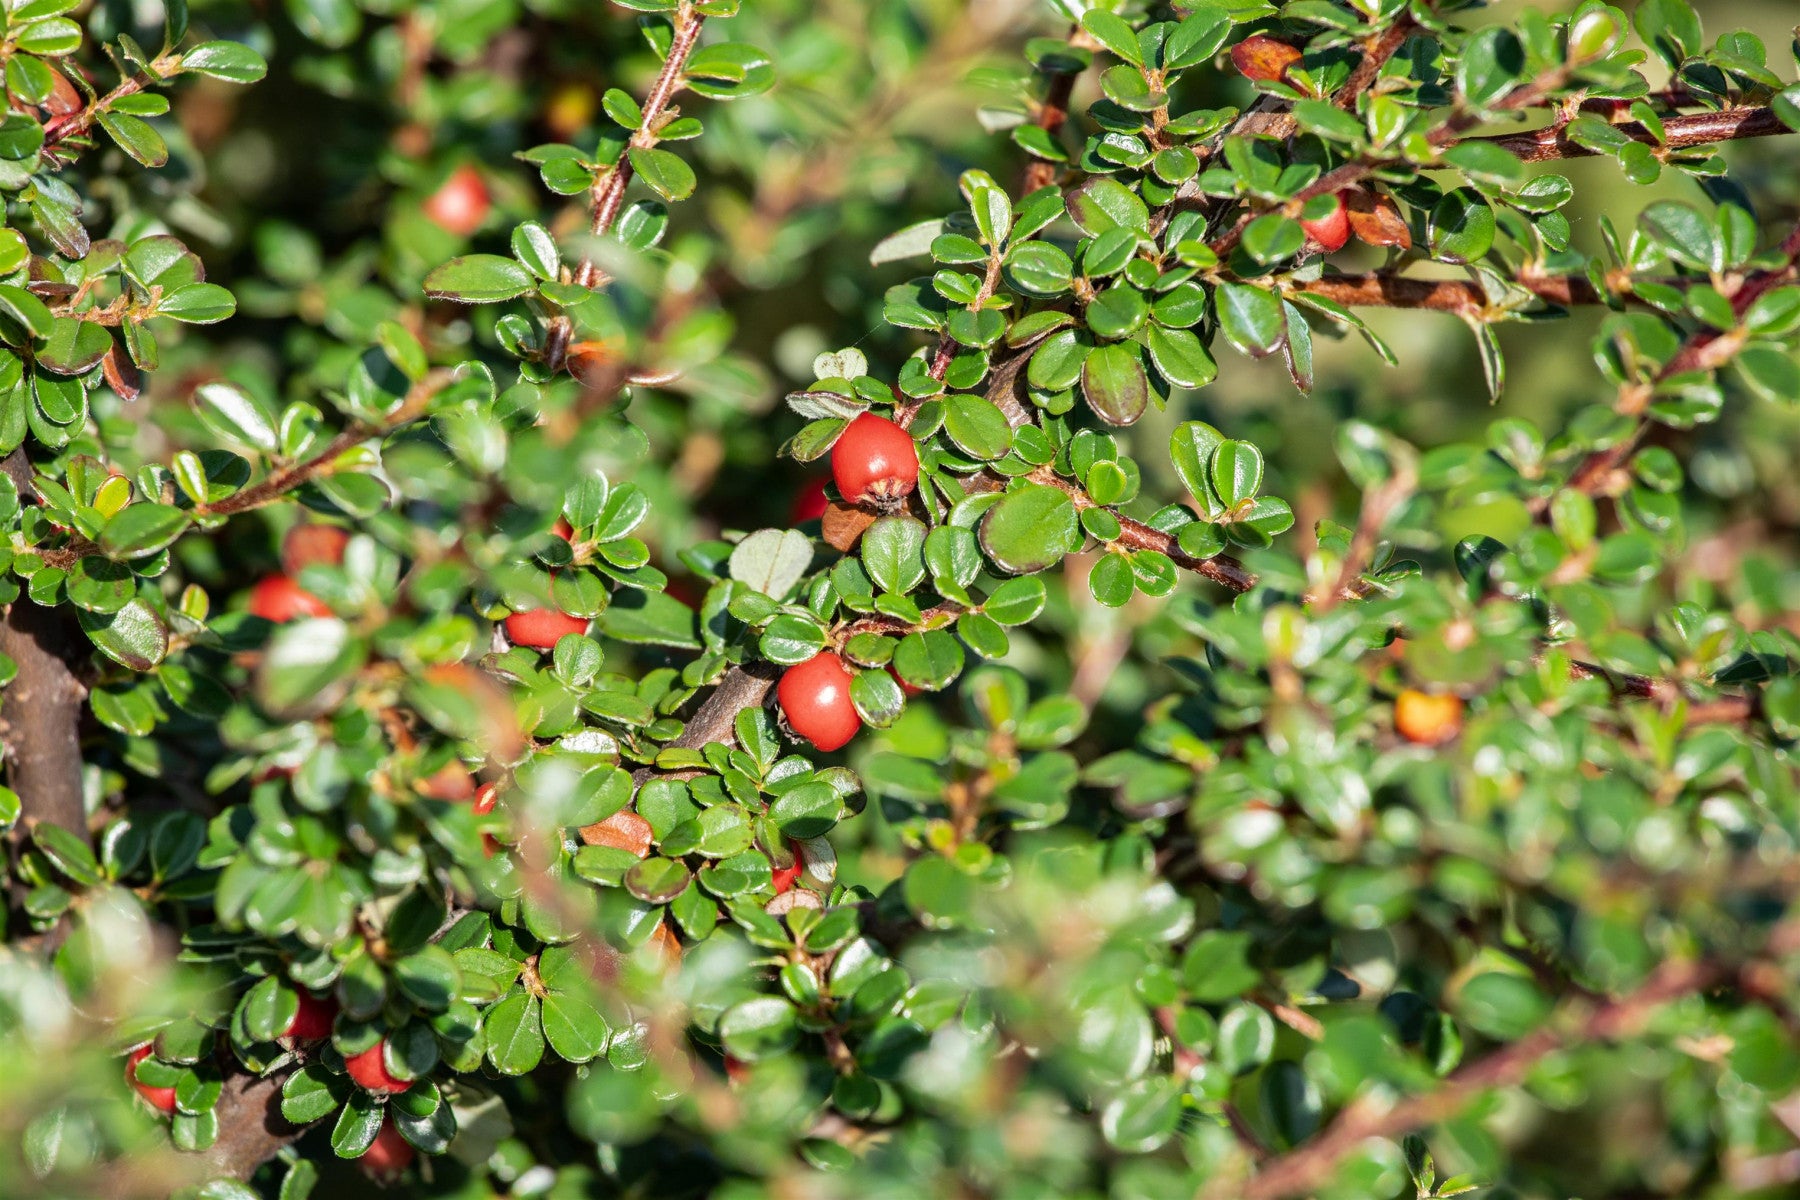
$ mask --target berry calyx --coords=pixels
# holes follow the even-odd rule
[[[1394,706],[1395,729],[1407,740],[1421,745],[1439,745],[1456,737],[1462,727],[1464,704],[1460,697],[1447,693],[1435,694],[1408,688],[1397,695]]]
[[[361,1053],[346,1057],[345,1061],[347,1072],[355,1082],[371,1092],[386,1093],[397,1093],[407,1091],[412,1086],[412,1082],[392,1075],[386,1066],[383,1054],[387,1041],[383,1039]]]
[[[335,999],[328,997],[317,997],[306,991],[300,990],[298,1010],[283,1036],[303,1041],[315,1041],[324,1039],[330,1036],[339,1007]]]
[[[1326,217],[1310,220],[1302,218],[1299,223],[1310,239],[1328,253],[1340,250],[1348,241],[1351,231],[1348,207],[1341,193],[1332,197],[1334,208]]]
[[[316,566],[333,567],[344,561],[344,547],[350,543],[350,532],[333,525],[308,525],[295,525],[281,541],[281,569],[292,575],[297,575],[308,567]]]
[[[536,609],[516,612],[505,619],[504,625],[508,639],[515,645],[541,649],[553,649],[560,638],[568,634],[581,634],[587,631],[589,623],[587,618],[575,617],[554,609]]]
[[[287,574],[275,573],[264,577],[251,589],[248,612],[278,625],[304,617],[328,617],[334,614],[322,600],[303,589]]]
[[[136,1074],[137,1065],[152,1054],[152,1046],[148,1043],[134,1051],[128,1056],[125,1077],[132,1088],[152,1107],[166,1114],[173,1114],[176,1109],[176,1090],[172,1087],[156,1087],[140,1082]]]
[[[791,730],[823,752],[836,751],[851,740],[861,728],[861,720],[855,709],[850,692],[852,675],[837,654],[825,651],[785,671],[777,687],[778,703]]]
[[[469,237],[484,224],[491,208],[490,194],[481,174],[472,165],[464,164],[454,170],[425,202],[422,210],[427,219],[457,237]]]
[[[808,521],[821,519],[829,508],[829,503],[825,490],[825,482],[821,479],[814,479],[807,482],[796,496],[790,510],[790,525],[797,525]]]
[[[411,1165],[416,1156],[415,1150],[390,1119],[384,1119],[373,1141],[358,1160],[359,1167],[373,1177],[389,1177],[398,1175]]]
[[[841,495],[850,503],[882,510],[892,510],[916,487],[919,470],[917,447],[911,436],[893,422],[872,413],[864,413],[852,420],[833,446],[831,460],[834,481]]]
[[[1232,48],[1230,53],[1234,65],[1240,74],[1251,80],[1261,82],[1277,82],[1282,80],[1289,69],[1303,58],[1302,52],[1293,46],[1267,35],[1257,34],[1245,39]]]

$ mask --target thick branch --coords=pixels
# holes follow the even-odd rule
[[[12,659],[19,670],[0,703],[12,789],[18,794],[26,820],[50,822],[87,838],[79,731],[86,691],[73,672],[73,665],[80,661],[85,641],[67,611],[39,606],[22,595],[10,605],[0,626],[0,651]],[[32,470],[22,447],[9,454],[2,465],[22,497],[32,497]]]
[[[252,1173],[305,1131],[305,1127],[293,1125],[281,1113],[280,1097],[285,1075],[258,1077],[245,1072],[231,1074],[225,1082],[216,1111],[219,1117],[219,1138],[203,1156],[203,1178],[229,1177],[246,1180]]]
[[[1479,285],[1468,280],[1407,278],[1384,270],[1365,274],[1324,277],[1306,285],[1301,291],[1351,307],[1392,307],[1429,310],[1458,314],[1480,312],[1489,306],[1488,296]],[[1566,306],[1601,304],[1607,300],[1586,277],[1570,275],[1532,276],[1523,274],[1512,281],[1551,304]]]
[[[1677,150],[1716,143],[1790,133],[1789,128],[1767,107],[1748,107],[1715,112],[1668,116],[1662,119],[1665,137],[1660,139],[1642,123],[1634,122],[1612,125],[1616,132],[1649,146]],[[1567,126],[1559,125],[1525,133],[1466,139],[1496,144],[1528,163],[1596,156],[1601,153],[1570,140]]]

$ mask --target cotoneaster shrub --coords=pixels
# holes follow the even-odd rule
[[[1800,1178],[1797,873],[1800,215],[1793,15],[1781,3],[1480,6],[1455,0],[1023,0],[965,5],[934,0],[290,0],[285,4],[6,0],[0,232],[0,697],[9,860],[0,984],[0,1195],[10,1197],[607,1196],[1589,1197],[1789,1195]]]

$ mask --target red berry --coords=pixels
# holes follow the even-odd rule
[[[299,1005],[295,1016],[285,1032],[285,1036],[298,1040],[307,1041],[321,1040],[330,1036],[338,1009],[338,1003],[332,997],[317,997],[302,989],[299,993]]]
[[[1397,695],[1394,706],[1394,720],[1397,731],[1407,740],[1417,744],[1437,745],[1454,739],[1462,729],[1464,704],[1460,697],[1447,693],[1428,693],[1408,688]]]
[[[485,223],[491,207],[489,191],[480,173],[472,165],[464,164],[453,171],[423,205],[424,216],[441,228],[459,237],[469,237]]]
[[[821,751],[833,751],[847,744],[859,730],[861,722],[852,702],[850,691],[852,676],[837,654],[827,651],[788,669],[780,679],[777,689],[778,702],[790,728]]]
[[[386,1067],[383,1054],[386,1043],[384,1039],[363,1052],[346,1058],[346,1068],[352,1079],[369,1091],[393,1093],[404,1092],[412,1086],[411,1081],[402,1080],[392,1075]]]
[[[251,589],[248,609],[251,614],[278,624],[304,617],[328,617],[332,615],[330,608],[319,598],[306,591],[285,574],[276,573],[266,576]]]
[[[369,1175],[377,1177],[397,1176],[413,1163],[416,1151],[399,1131],[391,1119],[384,1119],[374,1139],[358,1161],[359,1167]]]
[[[887,670],[899,685],[904,695],[908,697],[914,697],[925,693],[927,689],[916,687],[905,681],[894,667],[890,665]]]
[[[507,617],[504,623],[508,638],[514,645],[543,649],[552,649],[563,635],[585,633],[589,624],[588,619],[571,616],[554,609],[537,609],[517,612]]]
[[[804,870],[804,862],[799,842],[789,838],[788,848],[793,860],[791,865],[786,867],[777,867],[772,870],[772,882],[773,890],[777,895],[784,894],[792,888]]]
[[[572,541],[574,534],[574,529],[567,519],[559,516],[552,530],[554,535],[566,541]]]
[[[829,508],[829,502],[825,490],[825,482],[821,479],[813,479],[808,482],[797,495],[793,503],[790,514],[790,524],[795,525],[822,518]]]
[[[140,1082],[136,1076],[136,1066],[152,1054],[152,1046],[147,1044],[129,1054],[125,1075],[130,1086],[151,1106],[164,1113],[173,1113],[176,1108],[176,1090],[172,1087],[155,1087]]]
[[[865,413],[852,420],[831,450],[833,478],[841,495],[850,503],[882,509],[893,509],[916,486],[919,469],[917,447],[910,435],[893,422],[872,413]]]
[[[283,539],[281,554],[283,568],[290,575],[298,575],[307,565],[341,565],[350,533],[335,526],[309,523],[297,525],[290,529]]]
[[[1336,206],[1328,216],[1314,220],[1301,219],[1300,224],[1308,236],[1328,253],[1341,249],[1347,242],[1351,233],[1348,209],[1343,196],[1339,194],[1333,197]]]

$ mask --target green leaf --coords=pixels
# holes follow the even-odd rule
[[[741,1061],[755,1062],[784,1053],[797,1043],[799,1035],[797,1014],[789,1002],[779,997],[767,996],[741,1002],[720,1015],[717,1032],[727,1052]]]
[[[102,111],[98,117],[98,123],[123,150],[140,164],[154,168],[164,166],[168,159],[168,148],[162,136],[147,122],[137,116],[115,111]]]
[[[523,1075],[535,1068],[542,1059],[545,1046],[538,998],[518,991],[487,1010],[483,1027],[489,1062],[503,1075]]]
[[[697,180],[692,169],[682,158],[672,152],[654,148],[634,148],[628,151],[629,160],[636,173],[665,200],[673,202],[686,199],[694,192]]]
[[[1127,342],[1096,347],[1086,358],[1081,379],[1083,394],[1094,413],[1110,425],[1123,426],[1135,423],[1148,408],[1150,396],[1148,379],[1134,346]]]
[[[254,83],[263,78],[267,71],[267,65],[262,55],[247,45],[226,41],[210,41],[197,46],[185,52],[181,58],[181,70],[243,84]]]
[[[1003,570],[1013,574],[1029,574],[1049,568],[1079,545],[1079,527],[1074,502],[1062,489],[1033,483],[1008,492],[983,518],[980,533],[981,545],[990,559]]]
[[[491,254],[474,254],[453,259],[429,273],[424,282],[424,291],[433,298],[455,300],[474,304],[499,302],[519,297],[533,290],[536,281],[530,271],[513,259]]]
[[[957,393],[945,401],[944,430],[958,447],[974,458],[989,461],[1003,457],[1013,446],[1013,431],[1005,416],[995,404],[981,396]]]
[[[188,527],[191,519],[186,512],[171,505],[155,503],[138,503],[129,505],[114,515],[106,524],[99,537],[99,545],[111,557],[123,559],[142,558],[159,552],[174,543]]]
[[[1094,236],[1115,228],[1143,231],[1148,225],[1149,213],[1144,201],[1134,192],[1118,181],[1105,176],[1094,176],[1069,193],[1066,203],[1069,216],[1084,233]]]
[[[1146,330],[1145,345],[1155,369],[1169,382],[1179,387],[1195,390],[1209,385],[1217,377],[1217,365],[1197,335],[1185,328],[1168,328],[1153,323]]]
[[[214,324],[230,317],[236,312],[236,300],[228,290],[217,285],[205,283],[190,283],[165,293],[155,307],[156,314],[191,324]]]
[[[1252,443],[1227,439],[1215,449],[1210,466],[1210,479],[1215,493],[1226,508],[1231,509],[1254,497],[1260,489],[1263,475],[1263,461],[1260,451]]]
[[[145,672],[157,666],[167,654],[170,637],[168,627],[152,607],[143,600],[134,600],[114,613],[104,614],[82,611],[78,613],[80,624],[98,649],[110,658],[131,670]]]
[[[1217,288],[1216,300],[1220,329],[1237,350],[1253,357],[1264,357],[1281,348],[1287,336],[1287,321],[1280,297],[1272,291],[1247,285],[1226,283]]]

